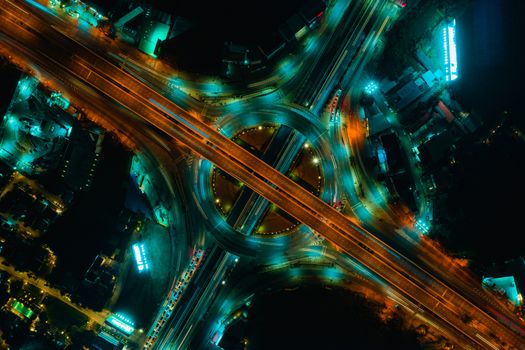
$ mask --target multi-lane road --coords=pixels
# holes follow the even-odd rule
[[[477,298],[475,294],[453,288],[449,280],[456,278],[454,270],[437,277],[386,244],[360,226],[358,222],[345,216],[227,138],[205,123],[197,113],[183,109],[122,69],[63,33],[58,27],[48,25],[44,17],[34,13],[34,9],[21,2],[2,1],[2,11],[0,23],[1,42],[51,76],[73,87],[71,93],[81,93],[84,86],[94,89],[108,98],[122,105],[164,134],[211,161],[220,168],[244,183],[255,192],[274,203],[324,237],[344,252],[357,260],[407,298],[411,299],[446,325],[462,340],[464,347],[477,348],[487,347],[487,340],[496,347],[512,346],[517,349],[525,348],[524,334],[520,324],[512,317],[498,318],[498,314],[485,298]],[[476,323],[465,321],[476,319]]]

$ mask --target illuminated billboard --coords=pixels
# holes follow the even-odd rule
[[[135,243],[132,247],[134,255],[138,270],[140,272],[144,271],[149,269],[149,264],[146,255],[144,244],[140,243]]]
[[[131,335],[134,331],[134,322],[133,322],[128,318],[118,313],[111,315],[106,319],[106,323],[107,323],[126,334],[127,335]]]
[[[444,28],[443,29],[443,35],[444,55],[445,77],[446,81],[452,81],[458,78],[457,54],[456,45],[456,37],[455,32],[456,24],[455,19]]]

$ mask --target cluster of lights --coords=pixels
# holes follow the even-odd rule
[[[98,25],[98,21],[102,19],[103,17],[97,10],[87,5],[82,2],[77,0],[73,0],[67,5],[60,4],[60,6],[66,8],[66,13],[75,18],[80,18],[91,25],[96,26]]]
[[[32,125],[30,129],[30,134],[34,136],[40,136],[42,133],[41,127],[38,125]]]
[[[373,82],[369,82],[365,87],[365,93],[370,94],[371,94],[375,91],[376,91],[378,87],[376,83],[372,81]]]
[[[111,315],[107,318],[106,322],[113,326],[127,335],[131,335],[134,331],[134,322],[132,321],[127,317],[119,313],[118,313]]]
[[[140,272],[147,270],[149,270],[149,264],[146,256],[144,244],[140,243],[141,244],[137,243],[132,246],[138,270]]]
[[[8,113],[6,113],[5,118],[7,124],[14,128],[15,127],[17,127],[17,122],[19,121],[15,117]]]
[[[164,321],[170,317],[185,288],[200,264],[204,256],[204,250],[200,249],[196,249],[189,264],[182,276],[184,277],[171,290],[168,295],[161,310],[158,314],[154,323],[147,335],[146,341],[144,345],[144,349],[151,349],[156,341],[159,333],[164,325]]]
[[[50,96],[50,98],[48,98],[47,102],[50,107],[54,105],[56,105],[65,110],[69,108],[70,103],[68,99],[64,97],[59,93],[57,92],[52,92]]]
[[[97,335],[101,338],[105,340],[115,346],[119,346],[120,342],[111,335],[104,331],[102,331]]]
[[[26,100],[32,93],[34,89],[38,83],[36,80],[30,77],[27,77],[20,80],[19,81],[17,87],[18,85],[18,96],[20,100]]]
[[[333,115],[336,109],[339,98],[342,92],[342,89],[338,89],[336,92],[331,104],[330,109],[330,114]]]
[[[456,23],[454,19],[448,26],[443,28],[443,37],[444,55],[445,77],[446,81],[452,81],[458,78],[457,63],[457,55],[455,39],[455,27]]]
[[[421,220],[417,220],[415,224],[415,227],[424,234],[426,234],[428,233],[430,228],[429,228],[427,224],[426,224]]]

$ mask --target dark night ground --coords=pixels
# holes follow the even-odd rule
[[[523,215],[523,208],[522,201],[525,195],[525,188],[522,183],[525,178],[525,169],[523,163],[525,152],[525,142],[510,135],[511,130],[507,123],[496,135],[490,145],[478,144],[467,148],[456,157],[458,164],[453,171],[454,182],[446,202],[448,215],[444,215],[441,219],[447,238],[442,238],[446,245],[457,252],[464,252],[468,258],[472,258],[482,266],[494,262],[501,262],[523,255],[522,245],[516,243],[521,241],[521,237],[523,233],[521,222]]]
[[[103,149],[100,162],[97,167],[90,191],[77,194],[72,205],[51,227],[47,236],[58,257],[56,272],[57,279],[73,283],[81,278],[98,253],[111,254],[112,250],[107,245],[118,246],[120,239],[125,239],[122,234],[117,234],[116,223],[119,214],[123,207],[129,173],[130,153],[117,143],[111,136],[107,135],[103,142]]]
[[[221,71],[221,63],[224,41],[230,41],[234,43],[247,45],[260,43],[262,39],[273,32],[297,10],[304,1],[298,0],[276,0],[254,1],[237,0],[219,1],[176,1],[152,0],[151,3],[190,20],[195,24],[191,30],[181,35],[164,48],[164,53],[170,57],[180,68],[199,73],[216,74]]]
[[[415,350],[420,348],[416,340],[416,335],[410,332],[400,330],[400,325],[396,320],[387,325],[381,322],[376,315],[377,305],[369,303],[360,296],[336,288],[328,290],[320,286],[306,286],[294,291],[282,292],[265,295],[255,299],[253,305],[248,312],[248,324],[244,335],[250,344],[249,349],[257,350],[274,349],[346,349],[359,350],[392,349]],[[242,348],[234,346],[239,343],[234,341],[228,346],[224,346],[226,350]],[[225,334],[224,341],[228,341],[229,334]]]
[[[482,264],[509,259],[523,254],[523,248],[518,244],[523,233],[521,222],[523,211],[525,168],[525,141],[511,136],[512,126],[525,130],[524,115],[522,105],[520,81],[524,75],[524,44],[520,37],[522,32],[521,15],[524,9],[524,2],[483,0],[475,2],[458,22],[460,78],[457,87],[458,98],[466,107],[473,106],[483,117],[488,129],[501,119],[503,109],[507,110],[509,118],[494,138],[490,146],[471,143],[457,154],[458,167],[453,172],[453,184],[447,204],[449,213],[444,219],[450,231],[450,237],[446,243],[454,250],[466,252]]]

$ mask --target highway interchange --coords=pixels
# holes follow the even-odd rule
[[[173,143],[194,154],[193,168],[181,174],[165,174],[167,184],[176,181],[173,197],[185,195],[187,220],[173,224],[181,228],[192,225],[185,238],[177,238],[179,244],[205,241],[207,230],[217,243],[209,243],[209,255],[194,283],[200,287],[202,294],[196,291],[182,303],[177,315],[186,315],[172,318],[154,347],[164,349],[205,347],[216,318],[234,309],[233,305],[243,301],[264,285],[219,289],[230,270],[237,264],[236,256],[253,264],[276,265],[279,273],[286,275],[294,260],[308,257],[311,247],[319,244],[319,235],[328,243],[321,252],[344,268],[364,267],[377,283],[408,305],[414,305],[448,333],[460,348],[525,348],[523,324],[503,303],[481,288],[477,278],[448,258],[433,244],[407,227],[407,214],[387,204],[379,186],[367,178],[364,166],[350,166],[349,158],[359,159],[363,137],[350,129],[355,121],[356,84],[378,38],[395,16],[396,8],[388,1],[335,2],[326,10],[325,18],[313,39],[316,50],[305,48],[304,55],[278,68],[274,76],[234,94],[254,97],[232,101],[227,88],[221,89],[224,105],[208,105],[185,94],[182,89],[170,89],[166,79],[147,70],[126,68],[108,52],[107,43],[70,34],[70,23],[33,7],[22,1],[2,1],[0,40],[15,56],[51,81],[56,81],[63,91],[95,110],[110,124],[132,139],[137,148],[161,162],[169,161],[159,149],[169,152]],[[285,124],[301,132],[321,156],[325,184],[319,199],[227,138],[242,129],[264,123]],[[270,239],[240,233],[229,226],[215,208],[208,183],[212,163],[305,224],[296,234]],[[345,92],[337,105],[342,120],[327,124],[322,112],[337,85]],[[365,198],[356,189],[355,182],[363,183],[371,197]],[[337,210],[331,204],[339,200],[347,202],[345,214]],[[177,272],[184,257],[175,255],[173,269]],[[200,214],[205,218],[206,224],[198,223]]]

